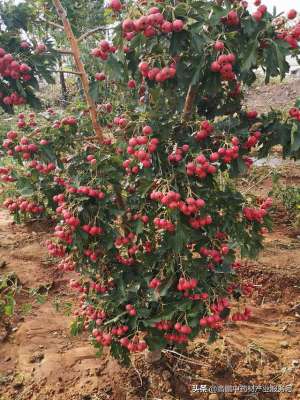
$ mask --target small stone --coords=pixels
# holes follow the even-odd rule
[[[298,360],[292,360],[292,366],[295,367],[299,367],[300,363],[300,361]]]
[[[171,374],[170,371],[166,370],[165,369],[162,373],[162,378],[165,380],[169,380],[171,378]]]
[[[11,360],[11,357],[6,357],[4,361],[7,362]]]
[[[219,400],[218,396],[215,394],[210,394],[208,398],[208,400]]]
[[[289,343],[287,341],[284,341],[280,342],[280,347],[284,348],[288,348],[289,347]]]
[[[34,354],[30,357],[29,361],[30,363],[34,363],[42,361],[43,357],[44,359],[44,354],[39,352]]]

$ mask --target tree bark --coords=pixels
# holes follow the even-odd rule
[[[68,98],[66,82],[65,80],[64,73],[62,70],[62,64],[61,59],[59,62],[59,67],[61,70],[60,72],[59,70],[59,74],[61,89],[61,93],[62,105],[64,109],[67,105]]]
[[[190,85],[188,91],[185,101],[185,103],[183,113],[183,121],[187,122],[190,118],[193,110],[193,107],[196,96],[197,87],[192,85]]]
[[[92,125],[96,135],[100,142],[103,140],[103,132],[101,127],[97,121],[97,115],[96,106],[94,101],[90,95],[89,90],[89,81],[83,64],[80,55],[80,51],[77,40],[74,34],[66,13],[66,12],[61,3],[60,0],[53,0],[53,3],[56,9],[58,15],[62,21],[66,35],[70,43],[71,50],[72,50],[76,67],[78,71],[81,75],[80,76],[85,97],[88,105],[92,123]]]

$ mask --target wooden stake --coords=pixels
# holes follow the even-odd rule
[[[65,33],[70,43],[70,46],[73,54],[76,67],[80,76],[86,101],[88,105],[92,123],[93,128],[95,132],[96,136],[100,142],[103,140],[103,132],[101,127],[97,121],[97,115],[96,106],[94,101],[90,95],[89,90],[89,81],[83,64],[80,57],[80,51],[77,40],[74,34],[66,13],[66,12],[61,3],[60,0],[53,0],[53,3],[56,9],[58,15],[62,21]]]

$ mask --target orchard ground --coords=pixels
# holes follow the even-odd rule
[[[17,297],[17,309],[10,328],[0,327],[0,399],[5,400],[83,400],[110,399],[114,400],[163,399],[249,399],[249,395],[229,394],[217,397],[213,395],[191,393],[194,384],[256,384],[293,385],[293,393],[256,395],[258,399],[300,399],[300,244],[298,232],[284,207],[277,201],[275,205],[273,231],[266,235],[265,248],[258,260],[249,262],[242,273],[246,280],[256,285],[255,295],[248,301],[254,315],[249,321],[231,325],[222,332],[222,339],[209,346],[202,337],[192,343],[184,359],[177,354],[167,353],[165,363],[159,362],[151,366],[146,364],[142,355],[135,356],[133,366],[127,370],[122,368],[106,354],[99,358],[95,357],[95,351],[86,337],[72,337],[70,333],[70,304],[76,300],[76,295],[68,288],[72,273],[62,275],[51,262],[43,245],[44,241],[50,236],[49,227],[36,223],[26,226],[15,226],[4,209],[0,213],[0,261],[6,263],[0,273],[15,272],[24,289]],[[282,83],[274,83],[266,87],[262,84],[257,85],[248,95],[247,104],[261,112],[269,109],[271,104],[277,108],[288,108],[300,93],[300,80],[295,79]],[[271,167],[256,167],[250,179],[241,179],[239,184],[242,192],[250,191],[258,196],[266,196],[272,188]],[[300,165],[288,162],[276,167],[281,184],[300,186]],[[28,289],[35,288],[35,295],[28,295]]]

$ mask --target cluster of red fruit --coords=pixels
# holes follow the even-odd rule
[[[267,215],[267,211],[266,210],[261,208],[259,209],[247,207],[246,206],[243,210],[243,214],[247,220],[252,221],[262,222],[264,217]]]
[[[109,288],[113,286],[113,281],[110,282],[112,283],[108,286],[104,286],[98,283],[94,282],[92,282],[90,286],[91,290],[93,290],[98,293],[101,294],[107,293],[109,290]]]
[[[194,290],[197,286],[198,282],[197,279],[194,278],[190,279],[180,278],[178,283],[177,286],[177,290],[182,291]]]
[[[95,198],[101,200],[102,200],[105,198],[105,194],[103,191],[89,187],[85,186],[81,186],[78,188],[75,187],[67,184],[66,187],[67,192],[73,194],[77,194],[84,195]]]
[[[147,78],[150,80],[154,80],[157,82],[163,82],[169,79],[173,79],[175,77],[176,73],[176,65],[177,64],[173,63],[168,67],[168,66],[163,67],[162,69],[157,67],[150,68],[150,67],[149,63],[142,61],[139,65],[139,70],[143,77]]]
[[[282,32],[277,33],[277,38],[286,41],[291,47],[292,48],[298,48],[298,42],[300,39],[300,23],[298,22],[295,26],[288,30],[280,31]],[[290,10],[288,13],[288,18],[291,20],[297,17],[297,11],[295,10]]]
[[[155,226],[160,230],[164,230],[170,232],[174,232],[175,230],[175,225],[170,221],[165,219],[155,218],[154,221]]]
[[[253,133],[251,133],[246,142],[246,143],[243,144],[243,147],[249,149],[257,144],[261,136],[261,132],[257,131]]]
[[[12,176],[10,174],[11,172],[9,168],[5,167],[0,167],[0,180],[3,182],[14,182],[16,179]]]
[[[171,342],[177,343],[180,344],[187,343],[188,341],[188,336],[184,334],[177,334],[173,333],[175,334],[166,334],[164,335],[165,339]]]
[[[95,165],[97,162],[97,161],[94,155],[90,154],[86,157],[86,159],[91,165]]]
[[[222,298],[216,303],[211,306],[211,310],[212,314],[206,317],[201,318],[199,321],[200,326],[203,328],[207,328],[207,327],[215,329],[219,329],[222,328],[224,320],[221,318],[220,313],[230,306],[229,305],[228,299],[224,298]]]
[[[49,240],[47,240],[46,243],[47,249],[48,251],[52,256],[61,258],[65,256],[66,252],[66,250],[65,246],[59,245]]]
[[[243,213],[244,217],[250,221],[255,221],[262,222],[263,218],[267,215],[267,210],[271,208],[272,204],[273,203],[272,198],[268,197],[261,203],[260,208],[254,208],[246,207],[243,209]]]
[[[251,315],[252,314],[250,309],[246,307],[243,313],[238,312],[234,313],[231,317],[232,321],[247,321]]]
[[[84,255],[89,258],[92,262],[96,262],[98,260],[100,253],[99,251],[94,251],[90,249],[86,249],[85,251],[84,249]]]
[[[125,307],[126,310],[130,316],[135,316],[137,314],[136,310],[133,305],[129,304],[128,303]]]
[[[12,54],[8,53],[2,48],[0,48],[0,76],[11,79],[18,80],[22,78],[24,81],[28,81],[31,79],[31,75],[28,73],[31,71],[31,67],[24,63],[21,63],[15,60]]]
[[[104,232],[103,228],[97,226],[93,226],[86,224],[82,226],[82,230],[92,236],[96,236],[102,234]]]
[[[145,341],[141,341],[137,338],[135,338],[131,341],[127,338],[121,338],[120,340],[120,344],[124,347],[126,347],[129,351],[130,352],[142,352],[148,348],[147,344]]]
[[[134,157],[128,159],[123,162],[123,166],[128,174],[132,173],[137,174],[139,170],[139,166],[137,165],[131,166],[135,159],[142,164],[144,168],[151,168],[152,164],[151,154],[155,152],[160,141],[156,138],[149,139],[149,137],[145,136],[151,134],[146,132],[152,132],[152,128],[149,126],[145,126],[143,129],[144,136],[139,136],[130,138],[128,142],[127,153]]]
[[[127,325],[120,325],[122,326],[112,328],[111,333],[113,335],[119,336],[123,336],[124,334],[128,332],[129,328]]]
[[[200,125],[200,127],[201,129],[195,133],[195,140],[199,142],[206,139],[214,130],[214,128],[212,124],[211,124],[207,121],[203,121]]]
[[[55,170],[56,168],[55,164],[53,163],[49,163],[47,164],[41,163],[36,160],[32,160],[28,165],[29,167],[34,169],[41,173],[46,175]]]
[[[227,15],[227,16],[221,18],[222,23],[223,23],[230,26],[234,26],[239,25],[240,21],[240,19],[237,12],[233,10],[231,10]]]
[[[26,116],[24,113],[20,113],[19,115],[18,113],[18,120],[17,124],[18,128],[26,128],[27,126],[32,128],[36,126],[37,124],[35,120],[35,113],[29,113],[28,118],[29,116],[29,120],[27,123],[25,120]]]
[[[121,116],[117,117],[115,117],[113,121],[113,123],[119,127],[119,128],[123,129],[127,126],[128,122],[127,119]]]
[[[168,160],[172,163],[177,163],[181,161],[183,158],[185,153],[186,154],[189,150],[189,145],[186,144],[181,147],[177,147],[175,151],[168,155]]]
[[[75,264],[73,260],[69,259],[63,259],[57,266],[59,270],[66,272],[70,272],[75,270]]]
[[[178,192],[170,191],[165,194],[161,192],[157,191],[153,191],[150,195],[151,200],[159,201],[161,203],[171,209],[175,209],[177,208],[185,215],[189,216],[196,213],[205,206],[205,201],[202,199],[195,199],[191,197],[188,198],[184,201],[181,200],[181,196]]]
[[[122,25],[123,33],[123,37],[129,41],[132,40],[135,35],[142,31],[145,37],[152,37],[157,35],[161,33],[165,33],[178,32],[183,30],[184,26],[184,22],[180,19],[176,19],[172,22],[167,21],[164,17],[159,8],[153,7],[148,10],[147,15],[144,15],[137,19],[133,20],[128,18],[123,21]]]
[[[20,95],[16,92],[11,93],[10,95],[6,96],[1,92],[0,93],[0,100],[6,105],[16,105],[14,106],[22,105],[26,104],[26,99],[22,96]]]
[[[27,200],[22,197],[20,197],[14,200],[10,198],[6,199],[3,205],[12,213],[19,211],[23,213],[37,214],[41,214],[44,210],[44,207],[41,206],[34,202],[31,202]]]
[[[131,216],[130,220],[135,221],[139,220],[145,224],[147,224],[149,221],[149,217],[147,215],[143,215],[139,213],[136,213]]]
[[[203,154],[199,154],[192,162],[188,162],[186,166],[186,171],[188,176],[195,176],[201,179],[205,179],[206,178],[208,174],[215,174],[217,171],[217,167],[209,162]],[[210,158],[212,162],[216,162],[216,158],[215,154],[217,153],[212,153],[211,158]]]
[[[173,329],[173,325],[172,321],[166,320],[161,320],[161,321],[154,323],[154,327],[159,330],[162,331],[166,331],[171,330]]]
[[[234,80],[236,79],[236,75],[233,71],[233,64],[235,63],[236,59],[235,54],[231,53],[227,55],[224,54],[220,55],[216,61],[212,62],[211,67],[211,71],[214,72],[220,73],[221,75],[222,80],[229,81]]]
[[[68,228],[61,225],[56,225],[54,231],[54,236],[67,243],[68,244],[72,244],[73,242],[72,234],[70,230]]]
[[[161,285],[161,281],[157,278],[153,278],[149,283],[149,288],[154,289],[156,289]]]
[[[254,20],[258,22],[263,18],[267,11],[267,6],[261,4],[261,0],[255,0],[254,5],[258,6],[257,7],[256,11],[252,13],[252,16]]]
[[[207,225],[210,225],[213,221],[211,216],[210,215],[206,215],[208,216],[202,217],[190,218],[188,222],[192,228],[197,230],[202,228]]]
[[[106,40],[101,40],[99,43],[97,48],[92,49],[91,54],[93,56],[101,59],[104,61],[108,59],[109,53],[115,53],[117,49],[116,47],[111,44]]]
[[[223,258],[224,255],[228,254],[229,250],[229,248],[226,244],[222,244],[220,250],[214,249],[208,249],[207,247],[203,246],[200,247],[199,252],[203,257],[209,258],[214,262],[217,264],[222,262]]]
[[[295,107],[293,109],[292,107],[289,111],[289,114],[292,118],[297,120],[300,121],[300,109]]]

